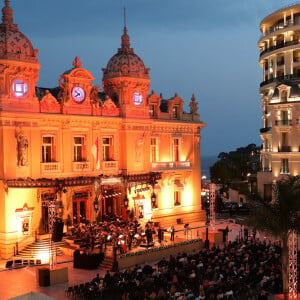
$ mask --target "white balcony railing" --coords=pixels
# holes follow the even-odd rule
[[[190,161],[182,161],[178,162],[153,162],[152,165],[152,169],[157,170],[177,169],[191,169],[192,167],[192,165]]]
[[[60,163],[58,162],[48,162],[44,163],[41,163],[41,172],[44,173],[51,173],[60,172]]]
[[[90,171],[91,169],[91,163],[89,162],[73,162],[73,171],[81,172],[84,171]]]
[[[102,164],[102,170],[105,171],[118,171],[118,161],[103,161]]]

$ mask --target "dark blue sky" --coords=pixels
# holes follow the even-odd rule
[[[95,77],[95,84],[101,86],[102,70],[120,45],[123,23],[123,7],[126,3],[127,13],[127,25],[132,45],[147,67],[151,68],[151,89],[158,93],[162,92],[165,98],[171,98],[176,91],[185,101],[185,110],[187,110],[190,99],[194,92],[199,103],[201,120],[208,125],[202,132],[202,155],[213,155],[252,143],[260,144],[259,129],[262,125],[260,107],[259,84],[262,79],[262,71],[259,66],[257,42],[260,36],[259,23],[268,14],[295,1],[279,0],[85,0],[12,0],[11,5],[14,10],[14,18],[20,29],[40,51],[39,56],[41,66],[39,86],[50,87],[57,86],[59,77],[63,72],[71,67],[75,56],[80,56],[84,68],[88,69]]]

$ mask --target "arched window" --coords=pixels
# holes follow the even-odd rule
[[[284,89],[281,93],[281,102],[287,102],[287,91],[285,90]]]

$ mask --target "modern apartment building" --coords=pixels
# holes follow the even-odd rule
[[[287,174],[296,175],[300,175],[300,4],[295,4],[276,11],[263,19],[260,25],[262,35],[258,42],[260,53],[259,62],[263,70],[263,79],[260,86],[262,117],[262,127],[260,131],[262,142],[261,158],[262,170],[258,174],[258,191],[267,198],[272,197],[272,190],[271,186],[273,182],[281,178]]]
[[[49,202],[57,202],[57,213],[64,221],[71,220],[72,224],[95,220],[98,215],[122,214],[125,218],[133,215],[142,223],[151,219],[165,226],[179,222],[190,222],[205,219],[205,213],[201,208],[201,171],[200,150],[201,130],[205,125],[199,118],[195,96],[191,97],[189,113],[183,111],[183,99],[176,94],[171,99],[164,99],[154,92],[150,92],[150,74],[143,61],[130,46],[130,39],[125,25],[121,41],[121,46],[104,67],[102,80],[103,92],[93,82],[95,77],[83,65],[77,56],[68,71],[62,70],[57,88],[37,87],[40,67],[37,50],[14,22],[12,8],[6,0],[2,13],[2,22],[0,26],[0,258],[10,257],[17,242],[20,249],[33,240],[36,232],[48,232]]]

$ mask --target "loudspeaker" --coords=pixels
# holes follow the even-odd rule
[[[208,231],[208,227],[206,227],[206,237],[205,244],[205,248],[209,249],[209,244]]]
[[[63,230],[64,222],[63,222],[59,219],[54,222],[53,228],[52,241],[54,242],[58,242],[62,241],[63,234]]]
[[[13,263],[12,259],[11,261],[7,261],[6,264],[6,268],[12,268],[13,264]]]
[[[39,286],[50,286],[50,269],[48,268],[39,268],[38,270]]]

